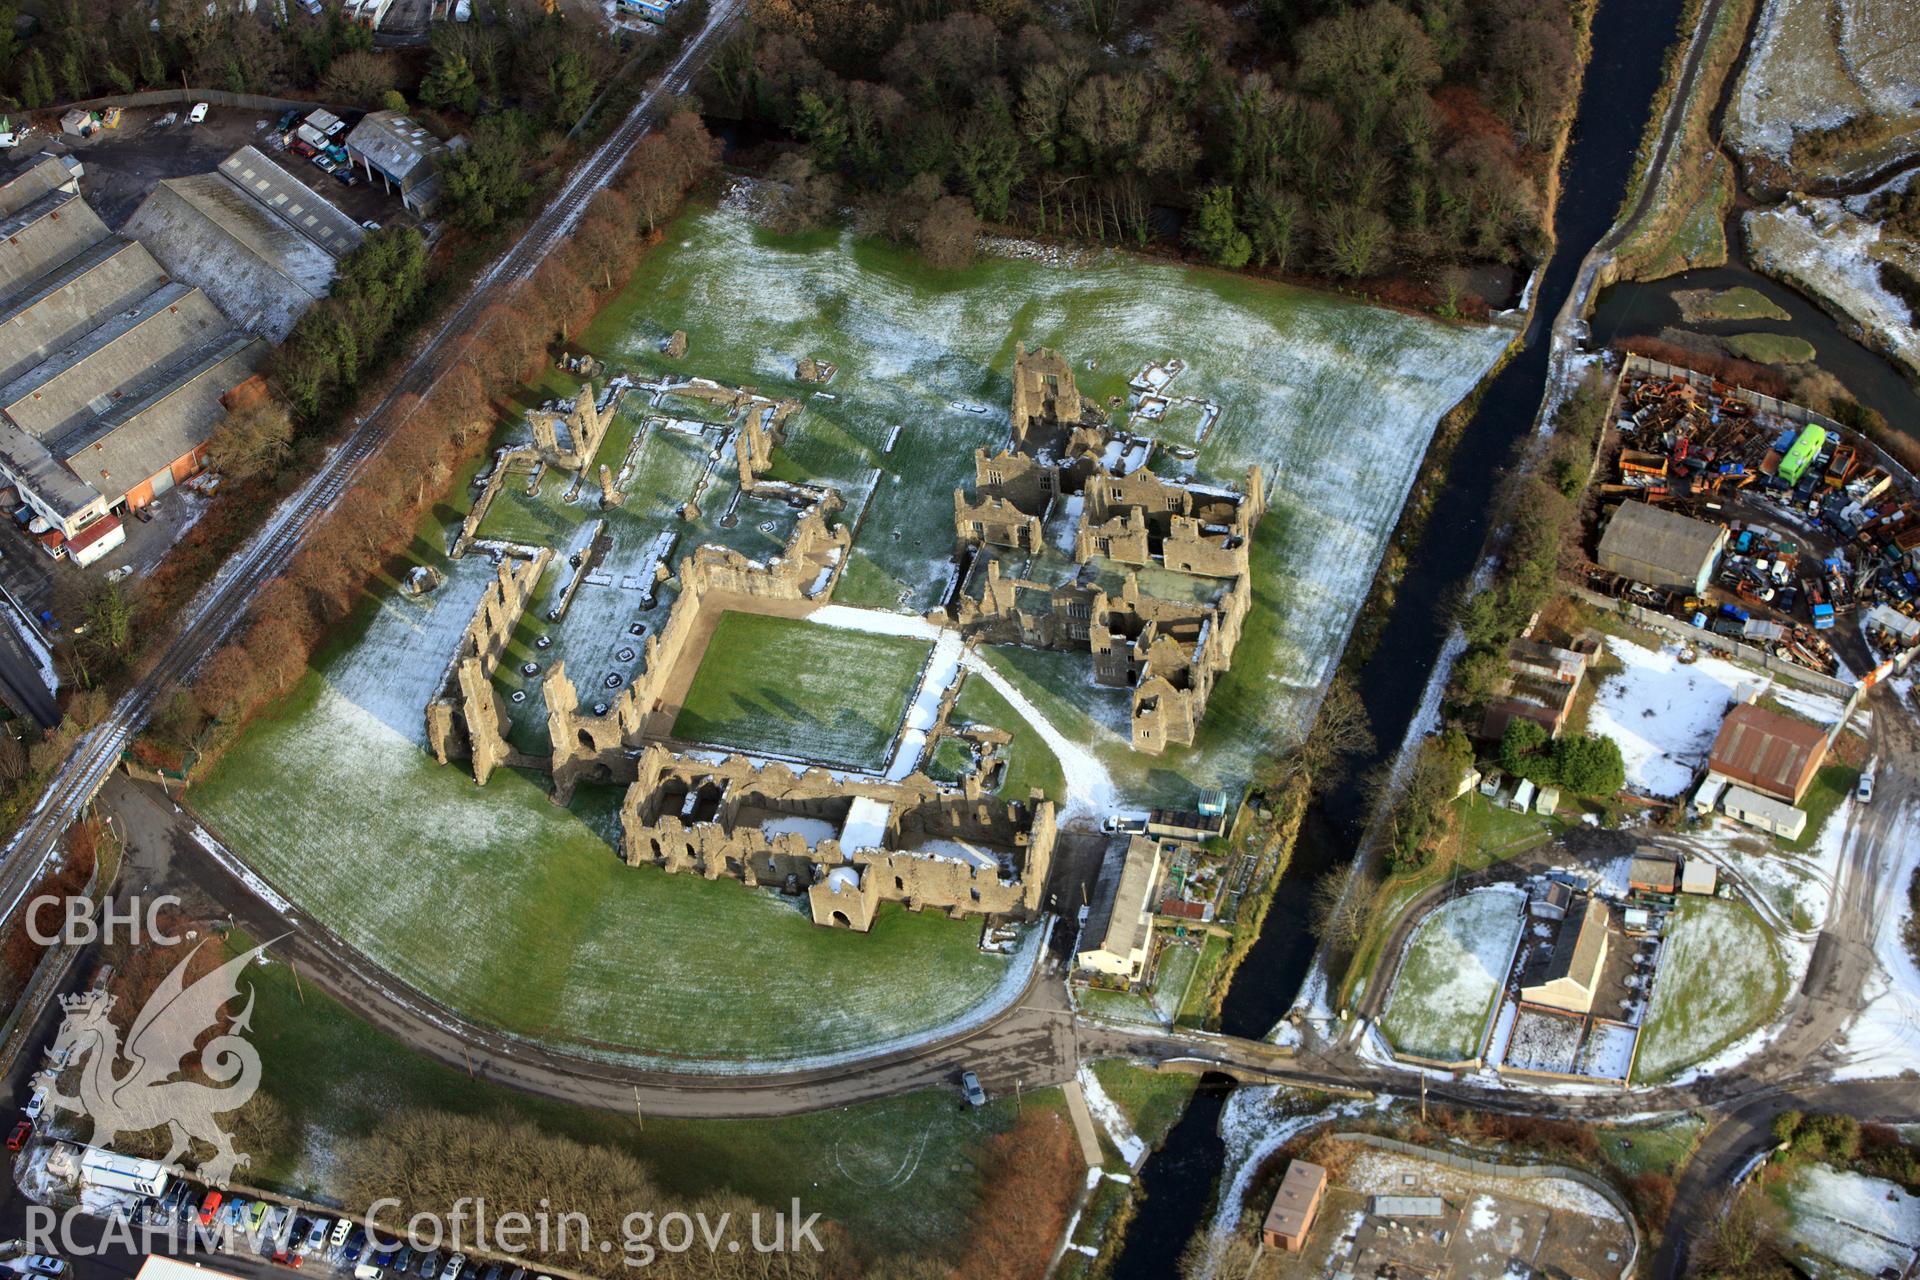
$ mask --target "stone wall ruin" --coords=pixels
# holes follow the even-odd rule
[[[1227,671],[1250,605],[1250,550],[1255,527],[1266,510],[1261,469],[1249,466],[1245,491],[1167,480],[1143,467],[1118,473],[1106,464],[1122,452],[1096,411],[1082,401],[1068,362],[1055,351],[1016,344],[1011,447],[993,455],[976,449],[974,494],[955,489],[955,534],[966,575],[949,599],[948,614],[968,635],[988,642],[1090,652],[1097,683],[1132,689],[1131,742],[1135,749],[1157,755],[1171,745],[1192,745],[1217,677]],[[1069,581],[1050,583],[1005,574],[998,550],[1037,555],[1046,552],[1045,525],[1064,496],[1080,505],[1072,543],[1073,560],[1084,568]],[[1134,570],[1155,566],[1192,577],[1225,579],[1226,586],[1206,601],[1162,599],[1143,589]],[[1092,565],[1098,559],[1129,567],[1117,597],[1099,587]]]
[[[703,544],[681,561],[677,571],[679,592],[663,625],[645,640],[643,667],[601,715],[581,710],[579,696],[562,663],[552,664],[543,679],[556,803],[566,803],[580,777],[598,775],[614,781],[631,774],[630,747],[645,738],[665,738],[672,729],[660,696],[674,669],[689,656],[690,643],[702,633],[702,613],[756,601],[825,601],[844,566],[851,539],[847,526],[829,526],[826,514],[840,505],[836,496],[803,512],[779,558],[759,561],[729,548]]]
[[[483,785],[498,766],[519,762],[506,740],[508,719],[501,695],[491,679],[553,553],[544,549],[522,564],[503,557],[493,581],[487,586],[442,678],[440,691],[426,706],[426,728],[429,748],[443,766],[458,757],[472,761],[476,781]]]
[[[981,795],[977,777],[969,776],[958,791],[944,789],[918,773],[899,781],[837,777],[818,768],[799,773],[778,761],[759,765],[738,754],[712,761],[677,755],[656,744],[644,748],[622,806],[622,854],[627,863],[807,893],[815,923],[867,930],[880,902],[893,901],[954,916],[991,915],[1030,919],[1038,915],[1057,833],[1053,805],[1036,793],[1025,801],[1007,801]]]

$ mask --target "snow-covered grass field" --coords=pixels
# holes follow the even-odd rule
[[[1765,0],[1727,122],[1727,138],[1737,151],[1762,153],[1783,161],[1790,157],[1795,131],[1834,127],[1860,115],[1874,114],[1897,117],[1912,112],[1920,94],[1920,36],[1916,36],[1910,6],[1901,0]]]
[[[1686,896],[1677,907],[1655,971],[1654,988],[1634,1075],[1638,1082],[1656,1082],[1710,1056],[1755,1030],[1775,1014],[1786,994],[1786,970],[1767,929],[1754,911],[1743,902]]]
[[[1410,939],[1407,954],[1395,979],[1381,1028],[1397,1050],[1449,1062],[1472,1058],[1480,1049],[1496,992],[1502,987],[1525,920],[1525,892],[1508,885],[1476,890],[1443,904],[1425,918]]]
[[[1751,212],[1744,217],[1750,255],[1755,267],[1817,297],[1827,299],[1867,330],[1872,346],[1886,350],[1907,369],[1920,369],[1920,343],[1907,302],[1887,287],[1879,266],[1884,260],[1913,273],[1920,253],[1913,244],[1885,233],[1882,225],[1857,214],[1841,201],[1808,197],[1795,204]]]
[[[675,738],[873,770],[883,764],[931,646],[915,638],[877,635],[817,626],[800,620],[731,611],[721,615],[675,723]]]
[[[1223,407],[1194,464],[1201,478],[1236,485],[1253,462],[1265,470],[1272,507],[1256,538],[1255,606],[1230,675],[1218,685],[1198,748],[1168,753],[1150,785],[1171,800],[1243,775],[1264,740],[1296,731],[1333,666],[1438,419],[1476,383],[1511,335],[1494,327],[1452,326],[1281,285],[1113,254],[1065,268],[1030,258],[994,257],[958,272],[934,272],[911,254],[834,231],[780,238],[757,228],[745,212],[730,205],[685,213],[581,342],[620,368],[699,374],[801,398],[806,406],[778,457],[777,475],[825,480],[847,495],[850,521],[865,513],[853,559],[836,595],[842,602],[921,611],[939,601],[952,546],[952,489],[972,484],[972,450],[1005,443],[1013,341],[1057,347],[1072,360],[1083,393],[1104,406],[1146,362],[1179,355],[1190,363],[1169,390]],[[793,380],[794,362],[809,355],[837,362],[840,371],[824,389]],[[656,343],[674,328],[689,333],[689,356],[668,363]],[[1090,667],[1083,657],[1072,678],[1090,686]]]
[[[1744,693],[1767,688],[1772,678],[1705,654],[1691,664],[1681,663],[1677,644],[1654,650],[1617,636],[1607,636],[1606,649],[1625,669],[1605,678],[1596,694],[1588,719],[1589,730],[1613,738],[1621,747],[1629,787],[1652,796],[1673,797],[1685,790],[1708,755],[1726,712]]]
[[[840,1053],[926,1032],[981,1006],[1022,963],[978,952],[978,923],[885,909],[869,935],[815,927],[797,904],[738,884],[625,866],[608,842],[617,827],[618,789],[583,787],[570,811],[549,803],[544,779],[503,770],[482,790],[463,766],[438,766],[423,747],[422,709],[492,568],[472,555],[455,565],[447,583],[422,600],[384,597],[359,639],[273,709],[192,793],[197,812],[280,891],[406,982],[473,1017],[518,1033],[689,1070],[725,1070],[729,1061],[767,1061]]]
[[[1906,1273],[1920,1251],[1920,1199],[1890,1181],[1814,1163],[1796,1171],[1786,1191],[1789,1214],[1788,1235],[1793,1242],[1844,1271],[1863,1276]]]

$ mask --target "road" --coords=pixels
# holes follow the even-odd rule
[[[403,419],[396,407],[404,397],[427,394],[467,351],[478,316],[520,284],[574,228],[592,196],[609,183],[635,144],[659,122],[663,108],[689,85],[736,17],[742,0],[716,0],[706,23],[612,133],[582,162],[518,240],[476,280],[463,302],[425,339],[379,403],[363,417],[314,474],[229,561],[175,623],[175,631],[148,671],[120,700],[106,719],[82,736],[0,858],[0,920],[14,915],[60,836],[94,796],[150,712],[213,651],[244,616],[259,589],[283,569],[321,517],[347,489]]]

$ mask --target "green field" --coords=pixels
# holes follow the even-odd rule
[[[618,789],[583,787],[570,811],[550,804],[544,778],[502,770],[481,790],[463,765],[439,766],[422,748],[422,709],[492,567],[480,556],[449,564],[449,581],[422,600],[385,596],[356,641],[265,715],[189,795],[197,812],[279,890],[406,982],[485,1023],[606,1053],[714,1070],[724,1060],[785,1059],[846,1051],[939,1026],[984,1000],[1008,971],[1007,961],[977,951],[978,923],[885,909],[869,935],[815,927],[800,905],[764,890],[624,865],[610,846],[617,824]]]
[[[1715,321],[1768,320],[1786,321],[1791,319],[1790,315],[1758,290],[1749,286],[1740,286],[1723,290],[1682,290],[1673,294],[1684,320],[1690,323]]]
[[[768,1205],[785,1207],[793,1197],[847,1227],[859,1246],[879,1253],[924,1248],[950,1253],[962,1239],[979,1190],[973,1159],[979,1141],[1010,1126],[1019,1107],[1059,1108],[1058,1090],[1030,1091],[1022,1099],[995,1097],[985,1108],[967,1108],[949,1091],[928,1091],[811,1114],[737,1121],[686,1119],[593,1109],[537,1098],[441,1065],[370,1026],[307,980],[298,984],[287,965],[274,962],[247,970],[255,1001],[250,1039],[262,1056],[262,1093],[272,1098],[285,1123],[235,1131],[251,1158],[247,1181],[309,1199],[325,1195],[352,1148],[397,1113],[417,1108],[530,1120],[544,1131],[592,1146],[612,1145],[640,1159],[665,1192],[689,1198],[728,1188]]]
[[[579,343],[622,373],[705,377],[803,401],[774,459],[776,476],[831,483],[860,531],[836,593],[840,603],[924,611],[948,582],[953,487],[970,482],[972,450],[1005,441],[1013,342],[1059,346],[1091,400],[1107,405],[1148,360],[1187,359],[1173,394],[1211,399],[1223,412],[1203,442],[1193,414],[1166,427],[1168,442],[1196,444],[1195,479],[1240,484],[1249,463],[1264,467],[1270,510],[1255,538],[1254,604],[1231,672],[1218,683],[1198,745],[1147,760],[1126,749],[1127,695],[1092,685],[1087,655],[994,650],[984,660],[1110,771],[1122,800],[1182,803],[1212,785],[1237,785],[1270,742],[1298,732],[1333,666],[1438,418],[1470,389],[1511,337],[1506,329],[1442,323],[1248,278],[1112,253],[1068,269],[1025,258],[992,258],[962,272],[933,272],[905,251],[831,232],[777,238],[729,206],[685,213]],[[1007,963],[976,951],[977,925],[886,910],[870,936],[815,929],[792,903],[736,885],[625,868],[611,850],[617,793],[583,791],[571,812],[548,804],[543,779],[503,771],[482,791],[462,766],[439,767],[424,751],[423,711],[494,568],[479,554],[449,565],[437,550],[472,498],[457,487],[412,552],[448,575],[426,598],[381,594],[331,656],[256,723],[192,794],[210,824],[282,892],[398,976],[468,1015],[515,1032],[692,1067],[843,1052],[939,1026],[990,997]],[[602,511],[595,483],[567,502],[565,476],[548,475],[537,496],[503,494],[489,525],[562,543],[498,673],[516,747],[545,751],[542,676],[563,662],[589,708],[631,680],[674,597],[655,572],[711,541],[759,558],[779,553],[795,514],[785,503],[735,497],[720,429],[707,406],[630,394],[596,462],[618,473],[626,504]],[[688,728],[764,749],[810,754],[825,735],[836,758],[873,761],[899,720],[894,698],[925,647],[876,649],[862,633],[859,654],[818,662],[774,685],[730,653],[690,695]],[[1003,697],[969,679],[967,711],[1014,734],[1003,795],[1065,788],[1061,761]],[[545,617],[597,526],[590,571],[564,620]],[[842,371],[824,390],[792,381],[793,362],[804,354],[837,361]],[[689,332],[689,356],[669,363],[654,343],[676,327]],[[528,393],[533,400],[574,390],[550,370]],[[498,443],[524,441],[525,427],[509,423]]]
[[[721,616],[672,730],[676,738],[853,767],[874,768],[883,765],[931,646],[922,640],[833,629],[793,619],[730,611]]]
[[[1090,1067],[1103,1091],[1121,1112],[1134,1132],[1151,1148],[1157,1147],[1177,1121],[1198,1084],[1199,1076],[1185,1073],[1154,1070],[1122,1061],[1099,1061]]]
[[[966,676],[949,720],[981,724],[1012,733],[1013,741],[1005,748],[1006,769],[997,791],[1007,798],[1025,798],[1034,788],[1058,802],[1065,792],[1064,774],[1056,755],[998,691],[981,679]],[[947,743],[936,749],[936,764]]]
[[[1777,1011],[1786,993],[1786,971],[1763,922],[1746,903],[1684,895],[1676,910],[1655,976],[1652,1001],[1641,1036],[1635,1068],[1635,1082],[1659,1081],[1712,1056],[1764,1024]]]
[[[1444,1061],[1463,1061],[1477,1056],[1525,920],[1524,895],[1502,887],[1467,893],[1434,909],[1414,931],[1405,959],[1395,977],[1380,1028],[1399,1051]]]
[[[1722,339],[1731,354],[1740,359],[1767,364],[1794,364],[1812,362],[1818,354],[1810,342],[1797,336],[1756,331],[1732,335]]]

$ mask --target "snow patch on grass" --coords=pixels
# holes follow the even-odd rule
[[[1650,796],[1673,797],[1684,791],[1706,759],[1727,710],[1744,695],[1766,689],[1771,679],[1705,653],[1691,664],[1681,663],[1678,645],[1665,645],[1656,651],[1616,636],[1607,636],[1607,649],[1627,669],[1604,678],[1588,718],[1591,731],[1613,738],[1620,745],[1629,787]]]
[[[1400,1051],[1452,1061],[1472,1057],[1479,1052],[1494,994],[1503,984],[1525,921],[1526,892],[1514,886],[1501,885],[1479,889],[1447,902],[1430,913],[1410,938],[1382,1022],[1382,1029]]]

